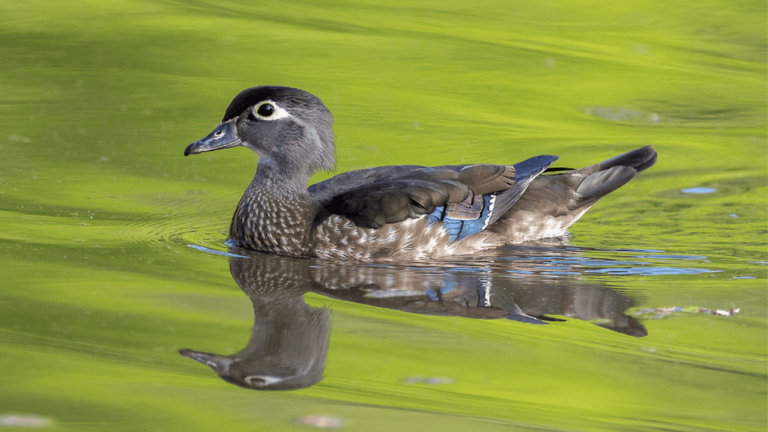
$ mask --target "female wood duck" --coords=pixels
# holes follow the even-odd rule
[[[558,156],[537,156],[513,165],[480,164],[427,167],[409,165],[380,167],[343,173],[307,188],[309,178],[317,170],[333,170],[335,150],[331,114],[318,97],[299,89],[276,86],[261,86],[243,90],[231,102],[220,125],[208,135],[184,149],[187,155],[240,146],[251,148],[259,157],[256,174],[237,206],[230,228],[230,240],[237,247],[301,257],[340,258],[364,261],[433,259],[458,254],[472,253],[487,248],[559,236],[599,199],[620,187],[656,162],[657,154],[650,146],[637,149],[589,167],[541,176]]]

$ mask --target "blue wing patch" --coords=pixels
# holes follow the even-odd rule
[[[437,207],[433,212],[428,215],[428,220],[430,224],[438,222],[443,222],[448,233],[452,241],[460,240],[468,236],[482,231],[486,228],[486,224],[493,211],[495,195],[474,196],[472,193],[467,199],[460,203],[451,203],[446,206]]]

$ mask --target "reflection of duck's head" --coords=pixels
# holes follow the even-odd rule
[[[184,356],[190,358],[208,366],[223,380],[242,387],[259,390],[294,390],[308,387],[322,380],[328,341],[327,328],[329,314],[327,310],[316,309],[319,313],[314,316],[316,323],[305,322],[295,326],[279,326],[269,329],[262,325],[259,329],[255,324],[253,337],[246,348],[238,353],[228,356],[185,349],[178,351]],[[253,338],[264,339],[265,345],[256,345]],[[318,327],[311,324],[317,324],[322,330],[318,332]]]
[[[309,307],[304,301],[303,295],[308,289],[307,269],[308,261],[259,254],[255,254],[247,259],[233,259],[230,266],[233,277],[252,302],[254,310],[254,323],[251,337],[246,347],[237,353],[227,356],[185,349],[178,351],[183,355],[208,366],[220,377],[226,381],[242,387],[259,390],[293,390],[310,386],[322,380],[328,346],[330,309]]]

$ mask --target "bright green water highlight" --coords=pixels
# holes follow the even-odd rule
[[[123,1],[61,3],[41,1],[0,5],[0,248],[3,282],[0,286],[0,414],[30,414],[51,419],[50,430],[294,430],[296,417],[326,413],[344,418],[349,430],[436,429],[471,430],[764,430],[766,426],[766,208],[766,5],[759,2],[617,2],[416,3],[292,3]],[[538,154],[559,154],[561,166],[581,167],[649,143],[660,153],[657,165],[594,207],[571,230],[570,244],[586,259],[639,261],[618,268],[660,267],[714,270],[710,273],[661,275],[576,272],[581,281],[604,285],[633,299],[637,309],[682,306],[742,310],[734,317],[681,314],[643,321],[649,335],[638,340],[574,319],[545,326],[417,315],[307,295],[308,304],[333,306],[332,332],[324,380],[312,388],[288,393],[261,393],[230,386],[175,351],[187,347],[231,354],[245,345],[253,318],[250,304],[229,275],[229,259],[188,248],[191,243],[222,251],[232,211],[256,168],[256,157],[242,148],[184,159],[183,147],[211,131],[237,91],[264,83],[304,88],[321,98],[335,116],[338,172],[386,164],[513,163]],[[402,381],[415,375],[452,378],[452,384],[430,386]],[[515,266],[475,264],[500,278]],[[714,194],[685,194],[682,188],[714,188]]]

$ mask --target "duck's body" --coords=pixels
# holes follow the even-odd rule
[[[260,251],[305,257],[354,259],[364,261],[391,260],[420,260],[473,252],[481,249],[559,236],[600,198],[618,188],[655,163],[657,153],[650,147],[640,148],[587,168],[540,176],[556,160],[557,156],[538,156],[511,166],[487,164],[433,167],[407,166],[381,167],[344,173],[307,188],[308,177],[318,169],[332,169],[334,148],[330,114],[319,99],[301,90],[282,87],[256,87],[241,92],[231,103],[221,124],[207,137],[189,146],[184,155],[238,146],[248,146],[260,156],[257,172],[237,207],[230,229],[230,239],[238,246]]]

